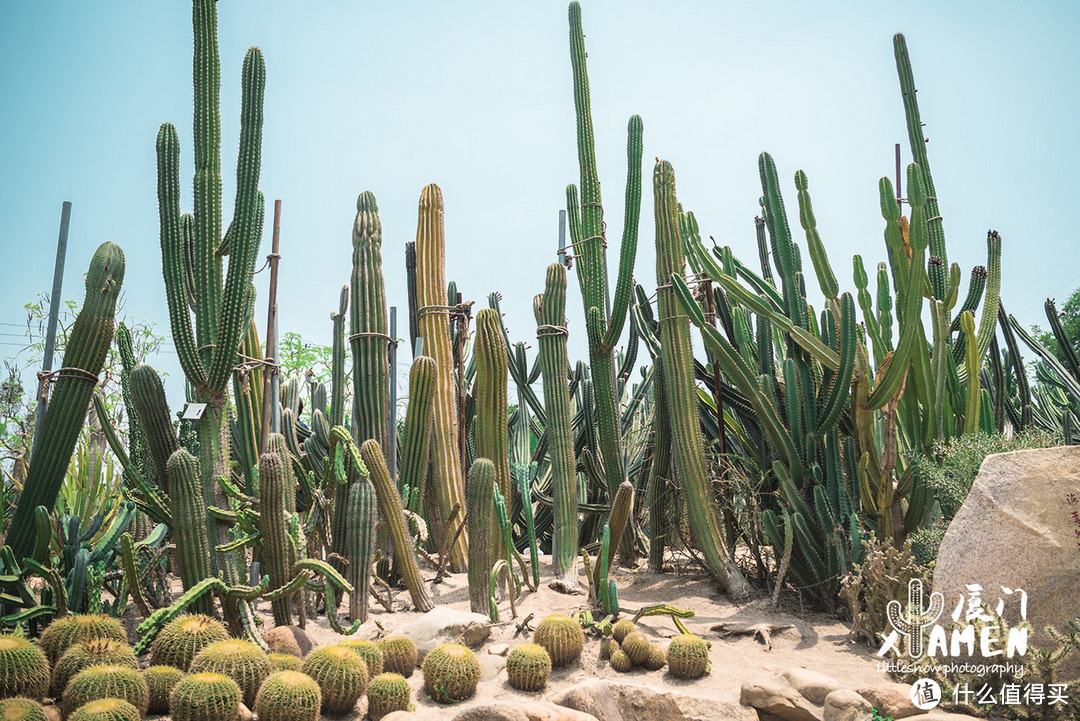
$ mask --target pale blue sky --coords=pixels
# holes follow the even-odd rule
[[[909,159],[890,37],[899,30],[907,35],[952,260],[965,270],[985,262],[985,230],[997,228],[1004,240],[1003,298],[1025,324],[1040,322],[1046,295],[1063,299],[1080,281],[1074,213],[1080,66],[1080,2],[737,3],[583,1],[600,171],[612,247],[621,233],[626,119],[634,112],[644,117],[646,186],[636,278],[654,288],[651,171],[655,155],[673,161],[680,201],[697,214],[703,230],[756,266],[753,221],[760,192],[755,157],[766,149],[776,158],[792,223],[794,171],[807,171],[820,229],[842,287],[852,289],[850,256],[861,251],[870,266],[884,256],[876,180],[893,172],[893,143],[900,141]],[[219,11],[226,222],[231,212],[242,57],[251,44],[264,49],[268,73],[261,187],[269,200],[283,198],[280,328],[326,344],[339,289],[349,276],[351,226],[358,193],[371,189],[378,198],[384,231],[384,267],[390,304],[406,306],[403,243],[414,238],[418,193],[429,181],[441,184],[446,201],[447,275],[482,308],[490,291],[501,290],[512,340],[534,338],[531,298],[543,288],[545,266],[554,260],[558,210],[577,171],[565,2],[267,2],[220,0]],[[8,2],[0,5],[0,212],[6,280],[0,288],[0,323],[23,323],[22,304],[50,284],[61,201],[74,202],[64,297],[82,297],[81,275],[99,242],[114,240],[127,254],[127,311],[167,326],[158,237],[153,146],[157,127],[165,119],[177,124],[182,146],[183,207],[191,209],[191,6],[185,2]],[[580,300],[571,281],[571,356],[584,355]],[[180,377],[174,354],[164,354],[154,365]],[[18,327],[2,325],[0,342],[18,342]],[[269,214],[262,255],[269,251]]]

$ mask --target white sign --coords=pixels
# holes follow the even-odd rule
[[[204,415],[207,405],[206,403],[189,403],[186,407],[183,414],[182,419],[187,420],[200,420]]]

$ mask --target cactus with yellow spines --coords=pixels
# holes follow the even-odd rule
[[[708,646],[707,642],[694,634],[683,634],[672,639],[667,650],[667,663],[671,674],[677,678],[688,679],[695,679],[704,676],[709,667]]]
[[[536,321],[546,420],[545,428],[550,450],[553,495],[554,499],[553,568],[556,579],[571,588],[577,586],[577,549],[579,534],[578,505],[578,481],[575,458],[569,385],[567,375],[568,363],[565,308],[566,302],[566,272],[562,265],[552,264],[547,269],[545,291],[534,299],[533,307]]]
[[[4,541],[18,563],[33,554],[37,538],[36,509],[40,506],[51,509],[55,504],[91,402],[92,396],[112,342],[116,302],[123,282],[125,266],[123,251],[114,244],[106,242],[99,246],[92,258],[85,279],[86,297],[68,336],[62,364],[53,374],[50,397],[33,455]]]
[[[62,693],[69,680],[78,673],[90,667],[101,665],[119,665],[135,669],[139,668],[138,658],[127,643],[108,638],[100,638],[75,644],[66,650],[52,669],[52,687],[57,694]]]
[[[207,672],[187,675],[177,684],[170,695],[170,716],[173,721],[234,721],[237,717],[241,700],[241,690],[234,680],[225,675]]]
[[[630,658],[633,664],[638,666],[643,665],[650,653],[651,644],[645,635],[639,631],[635,631],[626,636],[621,643],[621,648]]]
[[[42,705],[36,700],[20,697],[0,699],[0,719],[7,721],[50,721]]]
[[[620,648],[612,651],[609,662],[614,671],[622,673],[629,672],[633,667],[633,662],[625,651]]]
[[[407,711],[410,707],[411,690],[408,683],[402,675],[388,672],[375,676],[371,681],[366,692],[368,703],[368,714],[373,721],[379,721],[385,716],[395,711]]]
[[[320,686],[311,678],[302,672],[287,670],[273,673],[262,683],[255,700],[254,709],[260,721],[319,721],[322,702]]]
[[[322,711],[333,715],[346,713],[352,709],[366,688],[369,679],[366,663],[355,653],[341,645],[326,647],[314,650],[304,660],[302,671],[316,681],[320,688],[322,696]]]
[[[69,717],[69,721],[140,721],[141,715],[138,709],[128,701],[116,698],[107,698],[92,701],[80,707]]]
[[[542,690],[546,685],[552,666],[551,659],[544,647],[534,643],[527,643],[515,647],[508,655],[506,666],[508,680],[511,686],[519,690],[532,692]]]
[[[266,653],[250,641],[231,639],[208,645],[195,656],[189,668],[191,673],[217,673],[225,675],[233,679],[241,689],[243,701],[249,708],[253,706],[258,689],[271,671],[270,663]]]
[[[108,698],[119,698],[127,701],[137,708],[140,713],[146,713],[149,701],[149,691],[147,683],[137,670],[125,666],[105,665],[85,669],[70,679],[63,692],[62,706],[67,713],[71,713],[88,702]]]
[[[57,618],[48,625],[42,633],[38,644],[47,657],[50,663],[56,663],[67,649],[78,643],[103,638],[113,639],[127,643],[127,633],[117,618],[101,614],[76,614]]]
[[[418,653],[415,643],[409,638],[401,636],[391,636],[378,640],[377,645],[383,655],[383,667],[385,672],[397,673],[407,677],[411,676],[417,664],[418,658]]]
[[[560,667],[568,665],[578,660],[583,650],[585,638],[581,625],[575,620],[565,615],[555,614],[547,617],[541,621],[534,634],[533,641],[543,647],[548,653],[554,667]]]
[[[166,665],[153,665],[143,670],[142,675],[148,686],[149,698],[147,712],[153,714],[169,714],[169,697],[175,687],[185,676],[185,672],[175,667]]]
[[[50,665],[43,650],[25,639],[3,634],[0,638],[0,697],[24,696],[39,699],[48,694],[50,683]]]
[[[432,527],[441,528],[446,540],[453,539],[461,522],[460,513],[452,523],[447,523],[456,506],[464,508],[464,474],[458,450],[458,413],[456,383],[450,337],[450,315],[446,305],[444,205],[441,189],[435,183],[424,187],[420,198],[416,241],[417,315],[418,335],[424,339],[424,354],[432,358],[437,369],[433,410],[432,458],[433,471],[430,490],[441,518]],[[465,571],[468,537],[463,531],[448,551],[450,555],[449,566],[453,572]]]
[[[358,655],[364,660],[367,667],[369,680],[375,676],[383,673],[383,658],[382,653],[376,644],[371,641],[359,639],[347,639],[337,644],[351,650]]]
[[[283,653],[269,653],[267,656],[273,671],[293,670],[297,671],[301,670],[302,664],[302,659],[291,654]]]
[[[152,664],[173,666],[183,671],[187,671],[194,657],[204,648],[214,643],[228,640],[229,636],[224,626],[214,618],[201,614],[186,614],[173,619],[157,634],[150,646]]]
[[[426,655],[422,667],[425,689],[432,699],[439,703],[451,703],[466,700],[474,694],[481,675],[480,665],[474,653],[468,647],[455,643],[447,643],[436,648]]]

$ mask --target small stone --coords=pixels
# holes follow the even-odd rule
[[[411,711],[395,711],[382,718],[382,721],[415,721],[418,717]]]
[[[851,689],[837,689],[826,696],[824,706],[824,721],[869,721],[872,716],[872,706],[860,695]]]
[[[506,666],[507,661],[504,657],[485,654],[480,656],[479,659],[481,670],[481,681],[489,681],[497,678],[499,674]]]
[[[910,697],[910,687],[904,684],[896,683],[883,683],[876,686],[857,689],[858,693],[873,706],[877,708],[880,716],[890,716],[895,719],[901,719],[927,712],[915,706]]]
[[[254,716],[251,710],[244,704],[240,702],[237,717],[237,721],[253,721]]]
[[[46,718],[50,721],[64,721],[64,715],[59,706],[51,705],[52,704],[43,706]]]
[[[774,677],[765,681],[755,682],[748,681],[743,683],[740,692],[740,703],[777,716],[787,721],[821,721],[822,717],[821,711],[797,691],[794,687],[781,677]]]
[[[824,674],[802,668],[785,669],[782,674],[785,680],[808,700],[817,705],[823,705],[827,696],[833,691],[841,688],[841,684],[834,679]]]
[[[488,647],[487,652],[488,654],[498,656],[507,656],[509,649],[509,645],[505,643],[497,643],[499,644],[494,644]]]
[[[315,647],[306,631],[296,626],[278,626],[267,631],[263,637],[269,649],[269,653],[278,653],[289,654],[301,658],[305,656]]]

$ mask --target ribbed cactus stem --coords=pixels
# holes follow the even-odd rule
[[[395,562],[410,593],[414,607],[421,612],[427,612],[434,607],[417,567],[414,543],[406,523],[401,498],[391,478],[381,450],[376,441],[368,440],[363,443],[360,450],[362,460],[368,471],[375,489],[382,515],[389,528],[394,547]]]
[[[121,390],[124,407],[127,411],[128,429],[128,454],[137,472],[141,475],[145,475],[146,470],[145,465],[147,451],[141,426],[133,411],[134,405],[131,395],[131,374],[137,366],[136,362],[134,344],[131,332],[124,323],[120,322],[117,326],[116,339],[116,345],[121,361]],[[158,475],[158,483],[163,483],[165,479]]]
[[[420,200],[416,247],[417,269],[417,310],[419,334],[424,340],[424,352],[434,360],[436,367],[436,386],[433,410],[433,427],[432,450],[434,473],[430,486],[440,516],[440,524],[445,523],[442,531],[447,541],[453,538],[462,520],[448,521],[455,506],[464,507],[464,480],[458,448],[458,414],[456,384],[450,340],[450,317],[446,304],[444,207],[442,193],[438,185],[432,184],[423,189]],[[451,571],[462,572],[466,567],[467,536],[462,532],[449,550]]]
[[[476,361],[476,415],[474,425],[478,457],[488,459],[494,466],[495,480],[504,499],[510,502],[513,485],[509,467],[507,390],[508,384],[508,355],[498,311],[484,308],[477,313],[474,346],[474,357]],[[506,544],[496,536],[493,548],[500,549]],[[473,528],[489,528],[489,523],[482,526],[469,526],[471,540]],[[502,534],[500,529],[490,526],[491,534]]]
[[[291,557],[288,531],[289,521],[286,505],[287,473],[279,454],[271,451],[261,455],[259,461],[259,483],[260,489],[259,502],[262,561],[269,578],[271,589],[280,588],[288,583],[291,576]],[[292,620],[288,597],[271,601],[275,625],[292,625]]]
[[[388,417],[390,372],[387,310],[381,258],[381,228],[375,196],[369,191],[364,191],[357,199],[357,212],[352,230],[353,262],[351,292],[350,338],[353,360],[353,438],[358,443],[371,439],[378,441],[381,447],[388,447]]]
[[[333,338],[331,368],[331,400],[329,421],[332,426],[344,425],[345,395],[345,337],[344,326],[349,303],[350,286],[346,285],[341,288],[338,312],[331,314],[333,326]]]
[[[697,413],[692,351],[690,342],[689,321],[682,312],[671,283],[672,276],[682,276],[685,264],[684,252],[679,233],[674,171],[668,161],[658,161],[653,176],[656,237],[657,273],[657,297],[665,387],[668,399],[673,441],[673,454],[675,474],[682,487],[690,523],[707,567],[727,592],[734,597],[748,597],[750,588],[738,569],[729,558],[705,466],[704,445]]]
[[[430,357],[422,355],[414,359],[409,376],[409,403],[406,411],[402,449],[401,477],[402,487],[410,489],[409,510],[415,512],[420,510],[420,499],[426,491],[426,479],[430,464],[431,450],[433,405],[436,383],[436,364]]]
[[[371,568],[375,547],[375,533],[378,516],[376,509],[377,502],[375,489],[370,480],[361,477],[352,484],[349,496],[348,524],[346,544],[347,556],[350,560],[347,577],[354,590],[350,596],[349,613],[354,621],[367,622],[369,593],[371,581]]]
[[[598,589],[598,595],[606,598],[606,588],[601,589],[601,585],[606,586],[607,582],[606,572],[608,564],[613,564],[619,540],[626,528],[633,507],[634,487],[630,481],[624,481],[620,486],[613,502],[609,519],[611,545],[607,550],[607,562],[602,570],[599,558],[594,570],[593,583],[594,587]]]
[[[204,579],[212,575],[211,552],[207,530],[207,516],[197,461],[191,453],[181,448],[172,454],[167,463],[167,473],[173,521],[173,533],[176,546],[176,557],[183,588],[187,591]],[[212,614],[212,596],[204,595],[191,606],[194,613]]]
[[[70,331],[61,368],[54,372],[52,390],[39,439],[5,540],[19,563],[33,552],[36,540],[35,512],[39,505],[51,509],[55,503],[91,402],[91,398],[113,338],[116,301],[124,278],[124,255],[118,246],[107,242],[99,246],[91,260],[85,280],[86,294],[82,307]]]
[[[488,616],[490,609],[490,600],[488,592],[489,575],[494,562],[492,529],[496,527],[494,519],[493,491],[496,481],[495,465],[488,459],[479,457],[473,464],[467,477],[467,508],[466,519],[470,537],[468,567],[470,605],[472,612]]]
[[[553,537],[554,572],[557,579],[572,587],[577,585],[577,548],[579,532],[578,509],[578,482],[574,449],[568,373],[570,368],[568,360],[565,310],[567,281],[564,267],[556,263],[547,268],[545,292],[534,299],[534,313],[538,326],[537,331],[546,415],[546,431],[550,450],[555,519]]]
[[[167,404],[164,389],[159,376],[149,365],[139,365],[131,374],[130,386],[133,404],[128,411],[133,410],[145,435],[150,456],[153,462],[157,478],[164,491],[169,492],[166,482],[166,466],[170,457],[179,447]]]

